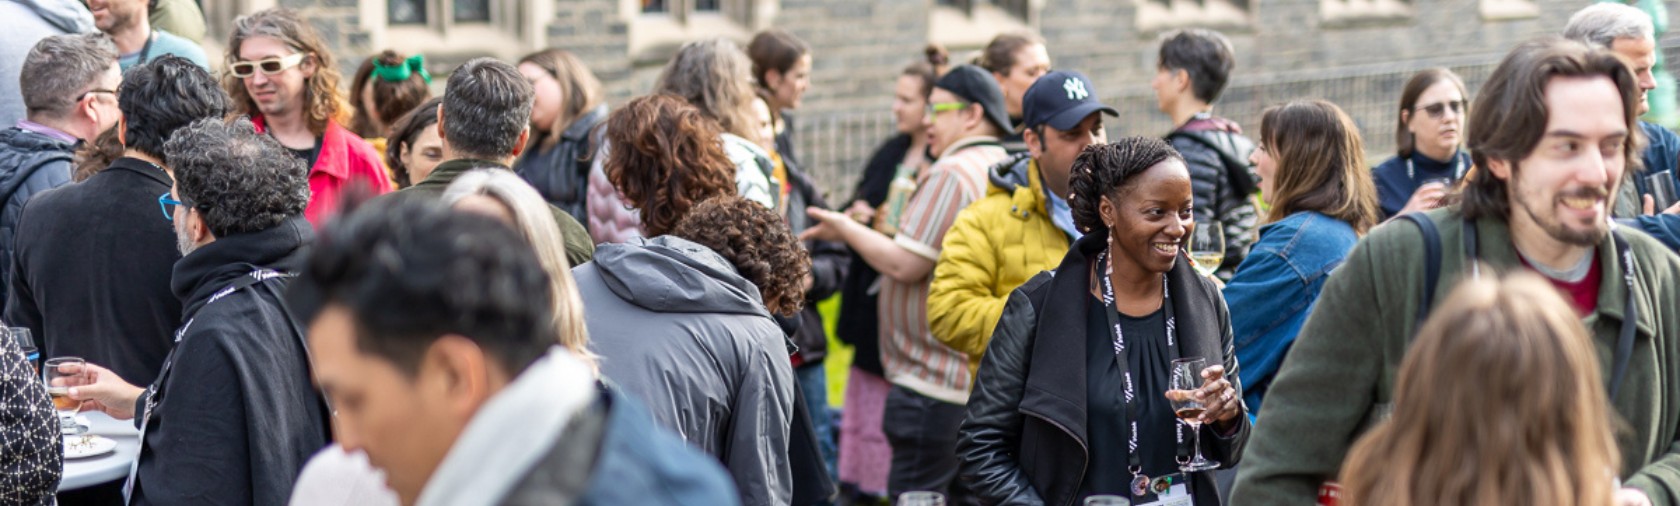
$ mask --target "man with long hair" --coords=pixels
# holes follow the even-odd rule
[[[312,195],[304,216],[317,227],[330,216],[345,190],[358,183],[377,195],[392,188],[377,151],[363,139],[340,125],[349,118],[350,107],[339,93],[340,72],[330,48],[312,26],[295,12],[284,8],[271,8],[236,19],[226,51],[227,71],[223,77],[223,87],[232,98],[234,112],[250,117],[259,132],[269,135],[309,167],[308,183]]]
[[[1621,467],[1610,470],[1626,487],[1617,492],[1619,504],[1673,504],[1680,500],[1680,453],[1676,436],[1680,428],[1680,376],[1664,365],[1680,354],[1680,298],[1672,288],[1680,278],[1680,260],[1643,232],[1612,228],[1609,220],[1625,171],[1637,170],[1643,141],[1637,122],[1639,87],[1633,75],[1613,53],[1559,38],[1523,43],[1506,56],[1483,87],[1470,117],[1468,145],[1476,171],[1467,181],[1458,204],[1405,217],[1414,223],[1380,227],[1365,238],[1330,279],[1266,397],[1266,416],[1249,448],[1232,497],[1243,504],[1273,505],[1310,503],[1327,478],[1333,477],[1356,437],[1389,414],[1400,359],[1437,295],[1447,293],[1454,281],[1522,269],[1539,273],[1566,297],[1587,327],[1601,360],[1612,406],[1630,430],[1620,442]]]

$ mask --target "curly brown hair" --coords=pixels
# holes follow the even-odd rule
[[[716,196],[735,194],[734,168],[718,139],[722,133],[718,124],[682,98],[667,94],[656,94],[636,98],[611,114],[606,123],[607,156],[603,168],[608,179],[630,205],[639,209],[645,234],[650,237],[667,234],[695,204]]]
[[[303,100],[305,108],[304,112],[310,131],[316,135],[322,135],[329,121],[343,123],[349,120],[350,107],[339,91],[341,75],[331,49],[317,31],[294,10],[277,6],[235,19],[225,56],[227,63],[237,62],[241,45],[247,39],[264,36],[276,39],[298,52],[308,54],[306,61],[314,64],[314,73],[307,81]],[[225,71],[222,76],[222,85],[232,99],[235,115],[255,116],[260,113],[245,87],[243,79]]]
[[[779,215],[759,203],[737,196],[729,195],[709,199],[693,207],[670,234],[708,247],[729,261],[741,276],[758,287],[765,307],[773,313],[790,316],[800,311],[804,300],[803,282],[810,269],[810,257]]]

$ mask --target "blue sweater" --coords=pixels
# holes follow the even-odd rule
[[[1262,227],[1260,237],[1222,292],[1229,308],[1238,363],[1242,364],[1239,374],[1250,416],[1257,418],[1263,398],[1289,349],[1313,308],[1326,279],[1332,270],[1340,265],[1360,238],[1350,224],[1317,212],[1303,211]]]

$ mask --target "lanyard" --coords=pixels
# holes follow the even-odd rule
[[[148,57],[154,41],[158,33],[155,30],[150,33],[146,42],[139,53],[138,58],[136,61],[136,65],[146,63],[148,62]]]
[[[1461,152],[1457,152],[1453,155],[1454,163],[1453,182],[1461,180],[1464,175],[1466,165],[1463,159],[1467,156]],[[1416,153],[1407,157],[1406,162],[1408,179],[1416,183],[1415,170],[1413,159]]]
[[[1112,343],[1116,359],[1123,376],[1123,400],[1125,407],[1122,425],[1128,432],[1128,470],[1134,477],[1133,487],[1137,489],[1137,480],[1147,482],[1149,478],[1142,473],[1141,459],[1138,453],[1138,422],[1141,417],[1137,410],[1135,383],[1129,365],[1123,333],[1115,306],[1115,292],[1110,278],[1112,270],[1109,260],[1109,250],[1105,249],[1097,257],[1104,312],[1111,331]],[[1167,341],[1173,359],[1181,358],[1181,350],[1176,338],[1175,313],[1164,274],[1162,280],[1163,299],[1162,303]],[[1182,423],[1175,423],[1179,455],[1183,457],[1189,456],[1185,446],[1186,441]]]
[[[139,414],[141,421],[138,437],[140,448],[132,464],[123,490],[124,504],[128,504],[132,497],[132,493],[137,480],[138,467],[146,448],[145,439],[150,419],[159,403],[160,386],[164,383],[170,372],[182,339],[195,320],[196,316],[187,320],[175,334],[175,344],[163,363],[158,376],[141,397],[145,402]],[[266,280],[294,276],[267,269],[257,269],[212,295],[198,311],[232,294]]]

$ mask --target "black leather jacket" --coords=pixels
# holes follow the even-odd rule
[[[582,223],[586,223],[586,199],[589,173],[591,166],[590,156],[595,154],[596,143],[592,134],[596,125],[606,118],[607,107],[603,105],[580,117],[564,130],[556,144],[546,149],[534,148],[524,153],[512,167],[516,173],[537,189],[547,202],[571,215]]]
[[[1090,264],[1107,242],[1107,232],[1099,231],[1079,239],[1056,271],[1041,273],[1011,294],[979,368],[958,444],[961,480],[987,504],[1030,505],[1076,505],[1090,454],[1087,424],[1086,368],[1067,365],[1085,363]],[[1210,281],[1198,276],[1182,256],[1167,276],[1185,357],[1204,356],[1211,363],[1223,363],[1239,399],[1242,394],[1228,313],[1218,288]],[[1251,429],[1245,408],[1236,431],[1224,438],[1204,425],[1201,443],[1203,454],[1228,466],[1237,464]],[[1218,504],[1214,481],[1204,473],[1192,478],[1192,491],[1199,505]]]

